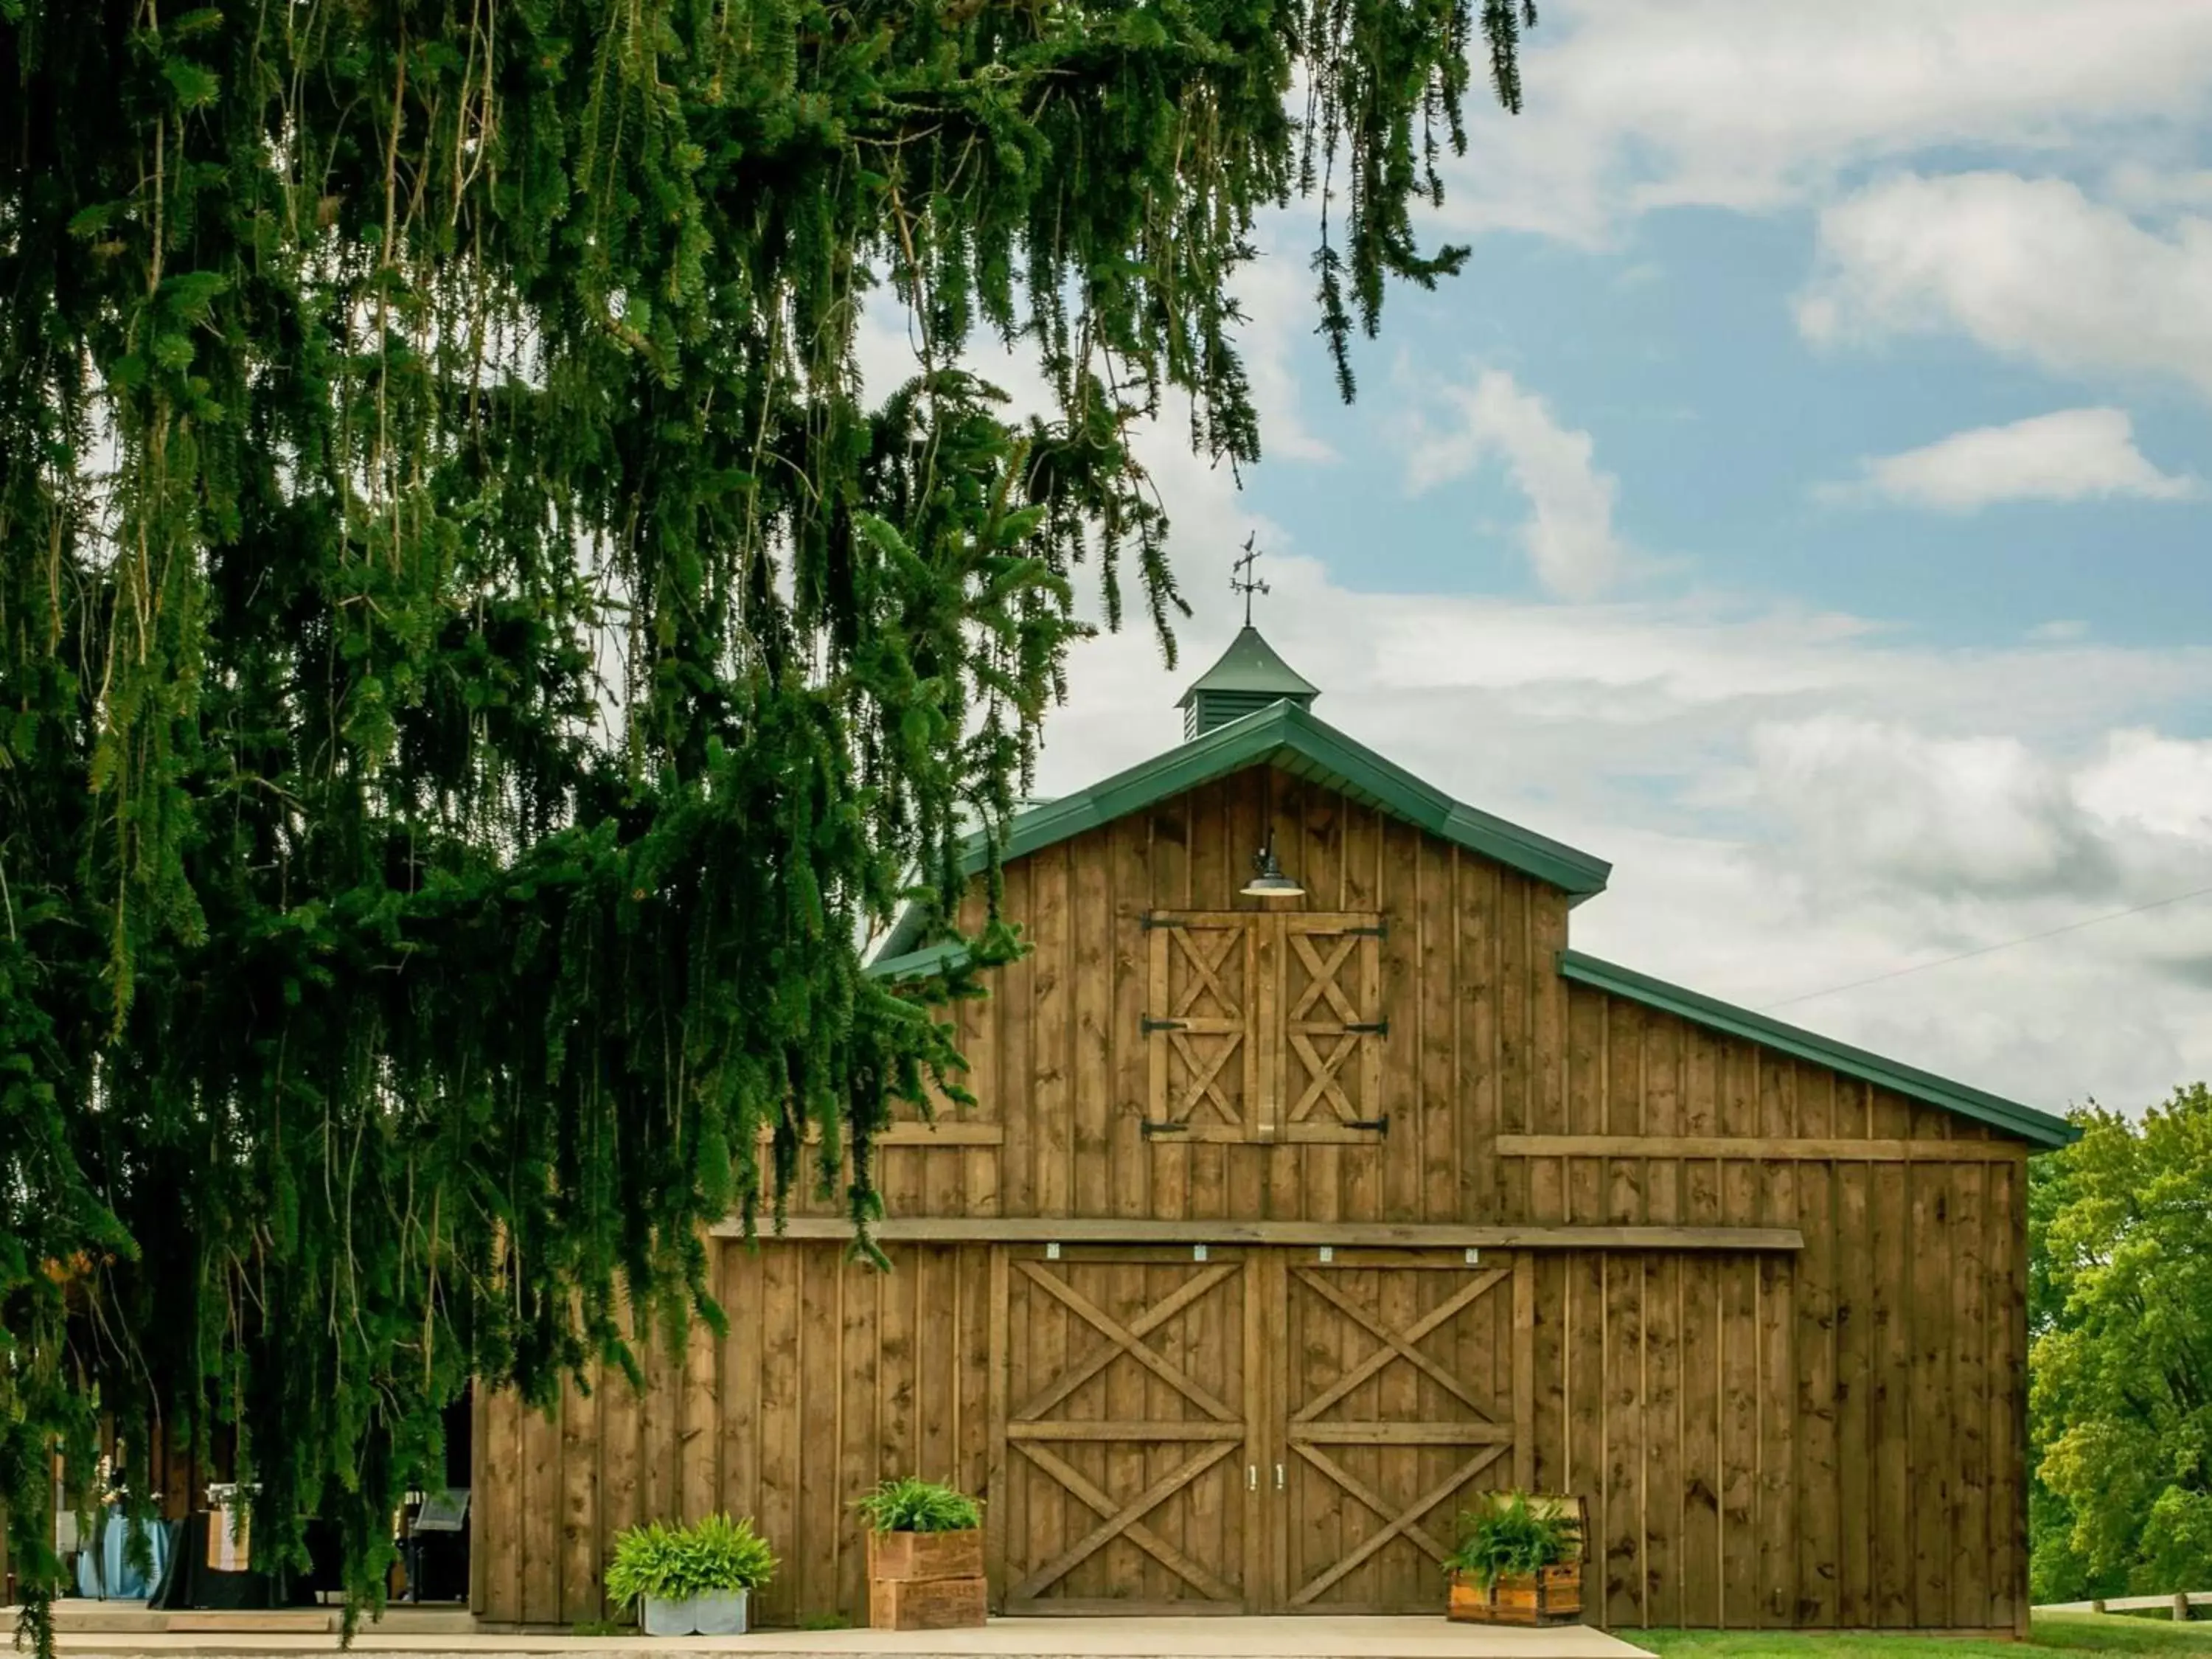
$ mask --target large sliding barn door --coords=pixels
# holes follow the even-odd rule
[[[1260,1437],[1264,1434],[1261,1314],[1250,1255],[1195,1261],[1191,1251],[1117,1249],[1056,1261],[1040,1252],[1009,1252],[996,1271],[1003,1314],[994,1321],[994,1473],[989,1521],[999,1591],[1007,1613],[1249,1611],[1258,1549]]]
[[[1458,1514],[1479,1490],[1529,1481],[1533,1273],[1527,1257],[1467,1262],[1463,1252],[1260,1249],[1208,1251],[1071,1247],[1063,1258],[1033,1250],[1004,1250],[994,1269],[990,1528],[994,1588],[1008,1613],[1351,1611],[1429,1613],[1442,1598],[1441,1560],[1453,1545]]]
[[[1280,1396],[1287,1463],[1277,1517],[1282,1605],[1295,1610],[1403,1613],[1434,1610],[1460,1514],[1474,1492],[1528,1480],[1529,1277],[1503,1259],[1469,1264],[1459,1253],[1435,1252],[1321,1261],[1301,1251],[1281,1263]]]

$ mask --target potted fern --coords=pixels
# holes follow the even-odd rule
[[[734,1520],[716,1513],[687,1527],[650,1522],[618,1534],[605,1584],[610,1601],[618,1607],[639,1607],[641,1629],[649,1636],[740,1635],[747,1630],[750,1593],[771,1581],[776,1564],[766,1543],[755,1531],[749,1519]]]
[[[1462,1516],[1462,1534],[1458,1548],[1445,1564],[1450,1577],[1447,1617],[1458,1621],[1541,1626],[1579,1621],[1581,1612],[1581,1561],[1585,1519],[1580,1499],[1511,1492],[1489,1494],[1479,1510]]]
[[[855,1504],[867,1525],[872,1626],[886,1629],[932,1629],[979,1626],[985,1622],[988,1599],[982,1556],[980,1507],[976,1500],[949,1486],[910,1476],[884,1481]]]

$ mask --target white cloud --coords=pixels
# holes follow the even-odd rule
[[[1843,169],[1902,158],[1933,146],[1975,146],[2082,157],[2125,150],[2149,121],[2189,118],[2208,106],[2212,3],[2200,0],[1867,0],[1848,6],[1774,3],[1774,0],[1567,0],[1546,9],[1525,57],[1526,109],[1520,118],[1476,111],[1468,160],[1453,171],[1445,214],[1464,228],[1522,228],[1592,243],[1611,238],[1626,216],[1658,205],[1703,204],[1757,211],[1825,194]]]
[[[1906,173],[1877,184],[1826,210],[1820,224],[1821,270],[1798,307],[1801,330],[1818,343],[1957,329],[1991,350],[2071,374],[2177,377],[2212,396],[2212,220],[2185,216],[2166,232],[2148,229],[2118,210],[2093,202],[2071,181],[1979,172],[1937,177]]]
[[[1787,821],[1807,860],[1840,884],[1887,883],[1931,892],[2106,890],[2110,878],[2106,851],[2073,798],[2064,775],[2016,736],[1935,736],[1902,723],[1825,714],[1801,720],[1763,723],[1752,731],[1749,745],[1759,802]]]
[[[1612,523],[1617,481],[1595,466],[1591,435],[1561,425],[1542,398],[1523,390],[1506,371],[1486,368],[1471,385],[1446,387],[1437,396],[1456,417],[1447,428],[1425,431],[1407,454],[1408,486],[1418,493],[1460,477],[1489,458],[1500,459],[1530,506],[1520,536],[1536,575],[1549,591],[1571,599],[1590,599],[1614,582],[1624,563],[1624,550]]]
[[[1873,500],[1958,513],[2014,501],[2075,501],[2094,497],[2127,496],[2169,501],[2189,499],[2203,492],[2195,478],[2162,472],[2136,447],[2129,413],[2118,408],[2081,408],[1959,432],[1929,445],[1865,462],[1862,478],[1852,483],[1824,487],[1820,495],[1832,501]]]

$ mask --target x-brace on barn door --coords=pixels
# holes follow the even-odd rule
[[[1254,1253],[1225,1253],[1201,1261],[1194,1252],[1107,1248],[1068,1254],[1007,1249],[994,1267],[992,1371],[994,1428],[988,1528],[995,1593],[1008,1613],[1243,1612],[1252,1609],[1261,1554],[1257,1465],[1264,1425],[1265,1373]]]
[[[1469,1261],[1459,1251],[1181,1250],[1071,1246],[1066,1252],[1005,1249],[995,1261],[992,1337],[992,1469],[987,1512],[994,1590],[1007,1612],[1430,1611],[1460,1508],[1485,1487],[1531,1480],[1533,1261],[1525,1256]]]

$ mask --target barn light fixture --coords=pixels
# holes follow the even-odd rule
[[[1254,875],[1241,891],[1244,896],[1258,897],[1301,897],[1305,891],[1295,879],[1285,874],[1281,869],[1275,853],[1273,836],[1271,830],[1266,846],[1254,856]]]

